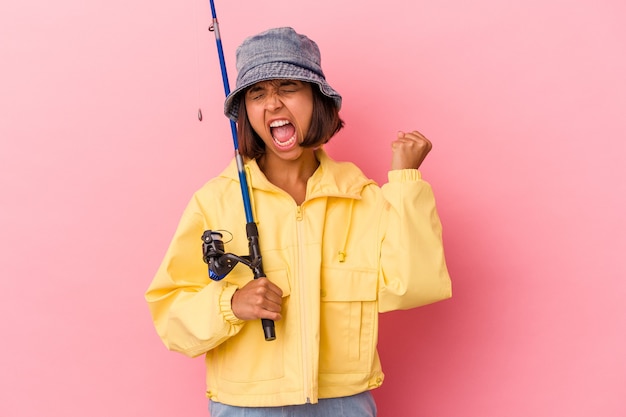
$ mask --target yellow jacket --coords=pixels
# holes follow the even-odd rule
[[[156,329],[168,349],[193,357],[206,353],[207,379],[207,396],[215,401],[238,406],[275,406],[318,402],[319,398],[353,395],[382,385],[383,377],[377,351],[378,312],[412,308],[451,297],[451,285],[444,257],[440,222],[431,188],[416,170],[389,171],[389,182],[380,188],[352,164],[335,162],[319,149],[320,166],[308,182],[306,199],[299,207],[288,194],[268,181],[253,160],[246,167],[255,219],[258,226],[264,273],[283,290],[282,320],[276,322],[276,341],[265,341],[260,321],[245,322],[234,316],[229,303],[233,293],[253,277],[248,266],[239,264],[222,281],[209,280],[207,266],[202,259],[202,234],[207,229],[224,231],[225,251],[239,255],[248,255],[245,217],[235,162],[199,190],[189,202],[163,261],[146,294]]]

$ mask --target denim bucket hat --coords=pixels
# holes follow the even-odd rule
[[[227,96],[224,106],[224,112],[226,116],[235,121],[237,120],[240,102],[239,96],[242,91],[258,82],[275,79],[289,79],[310,82],[318,85],[321,92],[325,95],[333,99],[337,109],[341,108],[342,96],[327,83],[321,67],[321,57],[319,49],[316,43],[304,35],[299,34],[292,28],[286,27],[267,30],[257,35],[246,38],[236,51],[236,66],[238,74],[236,82],[236,89]]]

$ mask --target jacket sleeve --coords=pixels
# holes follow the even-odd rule
[[[434,196],[430,185],[421,179],[419,171],[412,169],[390,171],[388,175],[389,182],[382,187],[385,204],[381,221],[381,257],[379,287],[379,312],[401,309],[407,309],[428,304],[451,297],[451,283],[445,260],[442,236],[442,226],[436,209]]]
[[[201,236],[205,229],[205,224],[198,204],[194,198],[187,206],[164,258],[145,295],[157,332],[169,350],[180,352],[193,358],[210,350],[241,330],[244,322],[236,317],[232,311],[230,301],[237,287],[225,281],[216,282],[209,279],[207,266],[202,259],[202,245]]]

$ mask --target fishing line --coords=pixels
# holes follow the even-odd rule
[[[196,72],[197,82],[197,99],[198,109],[197,116],[199,121],[202,122],[203,118],[201,106],[201,79],[200,48],[200,44],[198,26],[198,20],[197,16],[199,15],[198,4],[198,0],[194,1],[193,25],[195,35],[197,68]]]

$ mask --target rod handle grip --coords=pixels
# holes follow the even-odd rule
[[[274,320],[264,319],[262,319],[262,325],[265,338],[266,341],[272,341],[276,339]]]

